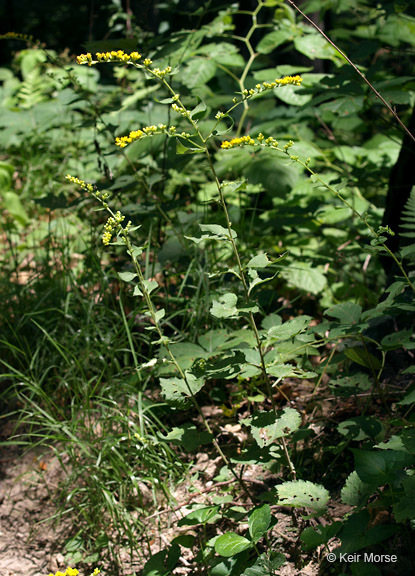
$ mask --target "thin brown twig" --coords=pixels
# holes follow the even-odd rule
[[[415,137],[407,127],[403,123],[396,112],[359,69],[335,43],[330,39],[318,25],[314,22],[291,0],[286,1],[299,12],[302,16],[305,19],[316,29],[337,52],[348,62],[380,100],[395,118],[401,127],[410,138],[415,142]]]

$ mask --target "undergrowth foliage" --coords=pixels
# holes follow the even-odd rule
[[[15,330],[3,344],[8,351],[5,373],[24,408],[20,419],[27,442],[51,443],[66,473],[62,508],[96,531],[87,542],[81,528],[65,545],[77,562],[96,563],[107,548],[116,570],[122,573],[120,547],[140,556],[143,576],[173,575],[178,567],[209,576],[274,576],[289,559],[300,569],[307,558],[319,559],[325,574],[341,570],[344,555],[364,551],[386,555],[413,537],[415,510],[413,505],[415,450],[413,366],[408,365],[415,345],[411,317],[415,309],[413,272],[415,205],[413,193],[404,208],[402,231],[382,227],[374,196],[376,170],[360,190],[359,178],[370,161],[385,170],[397,155],[377,132],[353,148],[335,140],[348,130],[336,112],[347,109],[356,129],[365,110],[353,109],[343,93],[344,81],[362,107],[370,101],[370,90],[362,96],[338,53],[316,31],[295,20],[294,12],[279,0],[258,0],[256,9],[248,12],[249,29],[243,38],[233,33],[234,6],[226,9],[177,47],[166,45],[147,57],[138,52],[100,48],[77,56],[79,68],[92,71],[105,64],[114,66],[120,92],[127,83],[132,90],[111,95],[117,105],[103,112],[109,101],[94,102],[95,146],[91,156],[98,152],[100,174],[91,166],[85,174],[69,161],[66,179],[79,211],[85,210],[113,260],[96,243],[89,248],[95,265],[85,271],[101,276],[98,293],[89,287],[104,309],[103,318],[94,310],[89,320],[103,327],[82,329],[97,344],[97,366],[86,367],[56,330],[33,319],[30,326],[55,355],[48,374],[56,380],[58,393],[50,394],[41,366],[36,365],[41,347],[32,355]],[[196,450],[220,461],[206,498],[196,487],[177,526],[181,532],[155,549],[143,514],[150,504],[172,506],[171,485],[186,475],[188,463]],[[316,73],[289,65],[265,68],[267,55],[291,40],[298,52],[329,60],[338,73]],[[13,96],[23,110],[37,106],[45,97],[36,66]],[[392,258],[397,272],[381,299],[376,297],[382,279],[377,256]],[[330,137],[329,145],[313,143],[309,104]],[[325,422],[324,401],[345,405],[346,420]],[[386,373],[397,354],[404,358],[398,385],[393,387]],[[386,244],[388,235],[400,232],[409,242],[396,255]],[[105,315],[102,288],[114,293],[113,323]],[[105,362],[114,337],[118,347],[112,358],[118,367],[112,372]],[[80,90],[75,71],[69,70],[61,80]],[[79,307],[85,295],[75,278],[66,293],[79,293]],[[10,215],[26,217],[22,208],[9,199]],[[381,574],[376,558],[367,570],[355,574]],[[339,500],[348,512],[341,518],[332,509]],[[275,97],[287,105],[280,119]],[[379,526],[373,518],[385,512],[388,520]],[[90,103],[93,95],[81,93],[79,101]],[[241,43],[248,57],[243,59],[235,43]],[[228,91],[214,93],[222,83]],[[331,553],[329,566],[322,551]],[[254,42],[261,27],[266,33]],[[224,42],[209,42],[219,35]],[[291,528],[281,519],[288,515]]]

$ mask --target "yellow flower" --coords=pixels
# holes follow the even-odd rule
[[[230,141],[226,141],[222,142],[221,147],[221,148],[228,149],[233,148],[239,146],[251,145],[255,145],[255,140],[250,136],[242,136],[244,137],[235,138]]]
[[[86,64],[89,66],[94,65],[100,62],[135,62],[141,58],[141,54],[135,51],[130,53],[131,54],[126,53],[122,50],[116,50],[118,51],[104,52],[99,52],[95,54],[95,58],[94,61],[90,53],[78,55],[76,59],[77,63],[81,65]]]

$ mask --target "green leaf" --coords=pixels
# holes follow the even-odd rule
[[[217,520],[218,516],[218,512],[221,506],[209,506],[200,508],[191,512],[179,521],[177,525],[179,526],[193,525],[202,524],[206,524],[216,517]]]
[[[206,105],[204,101],[200,99],[198,99],[199,101],[195,108],[190,112],[190,115],[192,119],[197,121],[198,120],[204,117],[207,109]]]
[[[404,489],[405,495],[400,497],[398,501],[394,503],[393,508],[394,515],[397,522],[404,522],[407,520],[411,520],[415,519],[415,476],[410,476],[402,480],[402,485]]]
[[[415,389],[414,389],[408,393],[401,401],[397,402],[397,404],[402,405],[411,405],[415,403]]]
[[[118,275],[121,280],[125,282],[130,283],[137,277],[137,274],[135,272],[131,272],[128,271],[124,272],[119,272]]]
[[[248,268],[259,269],[267,267],[268,265],[272,263],[268,258],[265,252],[256,256],[250,259],[247,265]]]
[[[223,318],[238,317],[238,310],[236,307],[237,299],[237,295],[233,293],[228,293],[220,296],[218,300],[214,300],[211,308],[210,313],[214,316],[218,318]]]
[[[184,141],[178,137],[176,139],[176,154],[181,155],[188,154],[192,154],[203,153],[204,151],[203,149],[190,145],[189,143]]]
[[[185,67],[181,72],[181,82],[191,89],[205,84],[215,76],[217,66],[214,61],[202,58],[196,58],[188,61]]]
[[[370,369],[379,370],[381,367],[381,363],[379,359],[375,356],[365,349],[361,347],[355,347],[351,348],[346,348],[344,352],[347,357],[354,362],[360,365]]]
[[[281,341],[288,340],[304,331],[310,323],[311,317],[306,315],[302,316],[299,316],[282,324],[277,325],[272,327],[268,329],[267,336],[270,342],[277,341]]]
[[[158,285],[157,281],[153,280],[144,280],[143,282],[144,286],[148,293],[149,294],[151,294],[157,287],[158,289]]]
[[[361,441],[367,439],[373,439],[379,442],[384,438],[384,430],[381,422],[377,419],[373,417],[357,416],[358,417],[351,418],[343,422],[338,425],[338,431],[342,434],[356,441]]]
[[[290,30],[285,29],[281,30],[276,30],[269,33],[264,36],[257,45],[256,51],[261,54],[268,54],[276,48],[282,44],[285,43],[291,39],[293,34]],[[274,80],[274,78],[270,78],[270,82]]]
[[[20,225],[25,225],[29,222],[29,218],[27,213],[21,201],[19,196],[13,191],[5,191],[0,193],[2,201],[3,207]]]
[[[328,309],[325,313],[327,315],[338,319],[341,324],[347,324],[345,325],[355,324],[359,322],[362,310],[362,308],[360,305],[350,302],[343,302]]]
[[[271,445],[276,439],[287,436],[300,427],[301,423],[301,415],[295,410],[291,408],[285,408],[276,414],[274,411],[255,411],[251,417],[241,420],[241,423],[249,427],[253,436],[260,448]]]
[[[189,400],[192,395],[196,395],[203,387],[205,383],[204,380],[198,379],[190,373],[186,373],[187,384],[183,379],[175,377],[169,378],[160,378],[160,382],[162,390],[162,394],[168,403],[181,408],[186,408],[189,403]]]
[[[302,36],[294,36],[294,45],[297,51],[305,55],[312,60],[317,59],[328,59],[333,60],[338,57],[338,53],[321,35],[313,31]]]
[[[285,482],[276,488],[278,496],[278,503],[283,506],[311,508],[315,514],[320,515],[325,513],[330,496],[328,491],[323,486],[312,483],[312,482],[300,480],[295,480],[293,481]]]
[[[199,446],[211,443],[214,436],[206,431],[199,431],[193,424],[185,424],[180,427],[174,427],[168,434],[164,435],[158,432],[158,436],[161,440],[170,442],[176,445],[180,445],[184,447],[186,451],[195,451]]]
[[[221,225],[211,224],[199,224],[200,230],[210,232],[201,236],[203,237],[198,238],[186,236],[184,237],[198,244],[204,240],[224,240],[229,241],[230,239],[229,231]],[[231,231],[232,238],[236,238],[237,234],[232,228]]]
[[[286,562],[286,558],[283,554],[273,552],[269,552],[261,554],[252,565],[243,572],[242,576],[273,576],[277,573],[276,571],[283,566]]]
[[[297,262],[288,266],[281,271],[281,276],[285,278],[290,285],[314,294],[317,294],[323,291],[327,284],[326,276],[316,268],[311,265],[312,264]]]
[[[343,526],[342,522],[334,522],[325,526],[318,525],[314,528],[309,527],[305,528],[301,534],[300,538],[303,543],[305,548],[307,551],[328,543],[339,531]]]
[[[415,456],[412,455],[405,451],[392,450],[374,451],[352,449],[355,461],[355,468],[358,475],[362,482],[376,486],[384,485],[393,482],[396,476],[396,472],[404,468],[412,465],[415,461]]]
[[[270,525],[271,521],[271,510],[269,504],[264,504],[259,507],[254,509],[250,514],[248,519],[248,523],[249,531],[251,538],[254,543],[258,542],[262,536],[266,533]]]
[[[383,350],[391,350],[398,349],[403,347],[407,347],[408,345],[413,344],[412,335],[412,329],[405,329],[393,333],[386,336],[382,339],[381,344]]]
[[[143,569],[142,576],[169,576],[176,565],[180,557],[180,545],[174,544],[167,549],[162,550],[150,557],[150,558],[146,563]]]
[[[228,532],[218,537],[215,542],[215,552],[221,556],[227,557],[231,557],[247,549],[252,547],[252,543],[247,539],[233,532]]]
[[[351,506],[361,506],[365,504],[369,496],[373,493],[374,489],[373,485],[362,482],[356,471],[353,471],[348,477],[344,486],[341,491],[341,499],[344,504]]]

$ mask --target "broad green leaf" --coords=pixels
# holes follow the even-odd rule
[[[203,85],[213,78],[216,72],[216,64],[213,60],[209,60],[204,58],[195,58],[188,61],[185,67],[181,71],[181,82],[191,89]]]
[[[278,503],[283,506],[311,508],[315,514],[320,515],[325,513],[330,496],[328,491],[323,486],[312,483],[312,482],[300,480],[291,481],[285,482],[276,488],[278,496]]]
[[[210,313],[214,316],[218,318],[227,318],[234,317],[238,316],[238,310],[236,307],[237,299],[237,295],[233,293],[228,293],[219,297],[219,299],[213,301]]]
[[[374,485],[379,486],[393,482],[396,476],[396,472],[404,468],[412,465],[415,461],[415,456],[405,451],[391,450],[373,451],[352,449],[354,455],[355,463],[355,468],[358,475],[362,482]]]
[[[287,436],[300,427],[301,423],[301,415],[295,410],[291,408],[284,408],[283,411],[276,414],[274,411],[255,411],[251,417],[241,420],[241,423],[249,427],[253,436],[260,448],[271,445],[276,439]]]
[[[285,278],[290,285],[311,293],[313,294],[317,294],[323,291],[327,284],[326,276],[320,271],[318,269],[307,263],[296,262],[284,268],[281,272],[281,276]]]
[[[268,265],[272,263],[268,258],[265,252],[256,256],[250,259],[247,265],[248,268],[253,268],[255,269],[259,268],[259,269],[267,267]]]
[[[143,283],[145,288],[150,295],[156,288],[158,288],[158,285],[157,281],[153,280],[144,280]]]
[[[309,324],[311,317],[304,315],[305,316],[299,316],[282,324],[277,325],[272,327],[268,329],[267,338],[271,341],[281,341],[288,340],[305,330]]]
[[[117,274],[122,281],[130,283],[131,282],[137,277],[137,274],[135,272],[131,272],[127,271],[125,272],[121,272]]]
[[[405,329],[393,333],[386,336],[382,339],[381,344],[383,350],[392,350],[397,349],[402,347],[406,347],[414,342],[412,338],[413,333],[412,329]]]
[[[171,546],[151,556],[149,560],[146,563],[143,569],[142,576],[169,576],[176,565],[180,557],[180,546],[177,544],[172,544]]]
[[[174,427],[169,433],[164,436],[159,431],[158,435],[163,441],[167,441],[173,444],[183,446],[188,451],[195,451],[199,446],[211,443],[213,436],[206,431],[199,431],[193,424],[185,424],[180,427]]]
[[[227,557],[231,557],[251,547],[252,547],[252,543],[247,539],[233,532],[229,532],[220,536],[216,539],[215,546],[215,552],[221,556]]]
[[[373,485],[362,482],[356,471],[353,471],[348,477],[344,486],[341,491],[341,498],[343,503],[350,506],[361,506],[365,504],[369,496],[373,493],[374,489]]]
[[[248,523],[249,531],[251,538],[254,543],[258,542],[262,536],[266,533],[270,525],[271,521],[271,510],[269,504],[264,504],[259,507],[253,510],[250,514],[248,518]]]
[[[331,317],[337,318],[341,322],[339,323],[350,325],[359,322],[362,310],[362,307],[358,304],[350,302],[343,302],[332,307],[326,310],[325,314]]]
[[[267,552],[258,557],[252,566],[246,568],[242,575],[243,576],[273,576],[278,573],[276,571],[280,568],[286,563],[287,559],[283,554],[279,553]]]
[[[7,191],[3,192],[0,192],[0,197],[2,201],[2,204],[9,214],[11,216],[18,222],[23,225],[25,225],[29,222],[29,218],[27,213],[19,196],[15,192],[11,191]]]
[[[410,520],[415,520],[415,476],[410,476],[402,480],[402,485],[404,489],[405,495],[400,497],[393,505],[393,511],[397,522],[404,522],[409,519]]]
[[[190,113],[191,118],[194,120],[198,120],[204,117],[207,109],[205,102],[201,99],[198,104],[196,106]]]
[[[370,369],[379,370],[381,367],[381,363],[379,359],[371,353],[365,349],[361,347],[355,347],[351,348],[346,348],[344,352],[347,357],[354,362],[360,365]]]
[[[179,521],[177,525],[180,526],[193,525],[202,524],[206,524],[213,520],[215,517],[218,518],[218,513],[220,506],[211,506],[200,508],[191,512]]]
[[[338,425],[338,431],[342,434],[356,441],[361,441],[368,438],[373,439],[379,442],[384,438],[384,430],[381,422],[377,419],[373,417],[357,416],[358,417],[351,418],[343,422]]]
[[[162,390],[162,394],[167,402],[180,408],[186,408],[189,403],[189,400],[192,395],[196,395],[203,387],[205,383],[204,380],[195,378],[191,373],[186,373],[187,384],[183,379],[175,377],[169,378],[160,378],[160,382]]]
[[[264,36],[257,45],[256,51],[261,54],[268,54],[276,48],[282,44],[290,40],[293,34],[291,30],[285,29],[280,30],[276,30],[269,33]],[[273,77],[270,81],[274,81]]]
[[[302,532],[300,538],[303,543],[306,550],[311,550],[328,543],[339,531],[343,526],[342,522],[334,522],[325,526],[318,525],[314,528],[310,527],[305,528]]]
[[[320,35],[316,32],[312,31],[311,33],[300,36],[294,36],[294,45],[297,51],[305,55],[312,60],[317,59],[327,59],[334,60],[338,55],[337,51]]]
[[[276,87],[273,91],[274,95],[280,100],[287,104],[294,106],[302,106],[308,103],[312,100],[313,96],[310,94],[303,94],[304,90],[302,86],[287,85],[287,86]]]
[[[176,154],[180,155],[187,154],[192,154],[203,153],[203,149],[195,147],[184,141],[178,137],[176,139]]]

